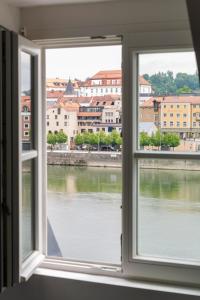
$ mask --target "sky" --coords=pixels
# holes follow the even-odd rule
[[[56,49],[46,50],[46,74],[47,78],[55,78],[55,77],[67,79],[69,78],[73,79],[75,78],[83,80],[92,76],[100,70],[121,69],[121,46],[101,46],[97,47],[86,47],[78,48]],[[140,54],[140,64],[139,71],[140,75],[147,73],[150,75],[160,71],[163,72],[170,70],[175,74],[179,72],[185,72],[193,75],[196,71],[196,62],[194,52],[175,52],[177,53],[144,54]],[[22,82],[23,90],[30,89],[30,58],[26,55],[22,55],[22,68],[23,78]]]

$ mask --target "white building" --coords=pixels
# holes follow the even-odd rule
[[[65,106],[57,105],[52,106],[47,109],[47,117],[46,115],[47,121],[47,132],[50,132],[55,133],[61,131],[63,131],[68,137],[68,141],[67,143],[69,148],[71,144],[74,140],[74,138],[78,132],[77,116],[78,106],[77,104],[66,104]]]

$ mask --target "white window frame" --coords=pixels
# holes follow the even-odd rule
[[[169,153],[158,153],[141,151],[137,151],[136,142],[135,138],[136,136],[138,123],[136,102],[138,89],[137,70],[137,53],[154,51],[158,52],[164,49],[164,51],[179,51],[179,49],[191,49],[191,44],[185,44],[184,34],[180,34],[182,38],[176,39],[179,33],[173,32],[155,32],[153,33],[124,35],[123,42],[123,73],[122,77],[123,93],[123,130],[127,133],[123,137],[123,215],[122,222],[123,220],[122,251],[122,266],[107,264],[102,265],[92,262],[86,262],[53,258],[46,258],[40,267],[49,269],[85,273],[106,275],[116,277],[134,278],[143,280],[154,281],[162,281],[183,284],[199,284],[200,272],[200,264],[187,265],[182,261],[168,261],[161,259],[153,259],[135,257],[132,260],[132,228],[136,234],[136,215],[132,214],[133,208],[136,208],[136,203],[132,203],[133,190],[131,185],[137,186],[136,172],[132,172],[132,166],[136,159],[148,157],[149,158],[158,158],[169,157]],[[43,49],[43,97],[45,100],[45,49],[88,46],[92,45],[90,39],[86,38],[36,41]],[[43,155],[43,166],[44,178],[46,178],[46,149],[43,143],[42,157]],[[43,248],[45,252],[46,238],[46,215],[44,215],[43,222],[45,230],[43,233]],[[181,158],[186,159],[199,159],[200,155],[196,155],[184,153]],[[45,142],[46,136],[46,122],[44,117],[42,126],[43,130],[43,139]],[[46,212],[46,186],[45,185],[43,191],[44,209]],[[105,45],[107,40],[96,41],[93,45]],[[180,159],[179,153],[172,153],[169,158]],[[117,44],[116,39],[108,40],[108,45],[113,45]],[[46,115],[46,101],[43,101],[43,114]],[[134,227],[132,227],[132,215],[133,217],[133,223]]]
[[[200,261],[196,262],[191,261],[186,263],[185,260],[145,257],[137,256],[137,209],[138,187],[138,178],[137,174],[138,160],[146,158],[171,159],[200,159],[200,154],[188,153],[156,152],[150,151],[138,150],[138,96],[138,54],[147,53],[153,53],[187,51],[192,51],[191,44],[186,45],[183,39],[176,40],[175,36],[168,32],[162,33],[157,32],[149,35],[142,35],[142,38],[138,38],[137,34],[132,36],[128,35],[124,37],[126,40],[123,51],[123,64],[124,96],[123,101],[124,105],[123,110],[123,129],[126,133],[123,137],[123,186],[124,190],[123,203],[123,236],[122,243],[123,247],[122,258],[122,266],[124,274],[128,277],[142,280],[146,280],[156,282],[166,282],[174,284],[179,284],[198,285],[200,281]]]
[[[23,37],[19,36],[18,39],[18,54],[19,78],[18,83],[19,87],[18,106],[19,141],[18,145],[19,157],[19,200],[19,212],[20,216],[19,221],[19,230],[20,234],[19,265],[20,269],[19,272],[21,281],[26,280],[33,274],[34,270],[41,262],[44,258],[43,251],[42,236],[43,232],[41,231],[44,211],[42,205],[43,205],[42,198],[43,179],[42,174],[43,172],[41,167],[42,163],[41,128],[42,130],[41,121],[42,116],[41,111],[41,84],[40,80],[41,76],[41,51],[38,46]],[[34,143],[35,149],[28,151],[22,152],[22,129],[21,106],[21,68],[21,52],[25,52],[37,58],[34,64],[33,80],[38,88],[34,87],[34,111],[32,111],[32,115],[34,136]],[[22,243],[21,245],[22,238],[21,236],[22,232],[22,224],[21,220],[22,212],[22,162],[31,160],[35,159],[34,168],[34,179],[36,191],[35,192],[36,198],[33,199],[34,203],[34,229],[35,248],[32,253],[23,261],[22,254]]]

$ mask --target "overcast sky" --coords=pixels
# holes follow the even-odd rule
[[[84,80],[88,77],[90,77],[100,70],[119,69],[121,68],[121,46],[102,46],[100,47],[89,47],[47,50],[46,72],[47,78],[54,78],[56,77],[69,79],[70,76],[71,80],[75,78]],[[170,70],[175,74],[179,72],[184,72],[192,74],[196,73],[196,60],[193,52],[177,53],[147,54],[142,54],[140,58],[140,74],[147,73],[151,75],[160,71],[163,72]]]

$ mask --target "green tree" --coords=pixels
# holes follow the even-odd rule
[[[176,92],[177,95],[191,93],[192,91],[188,86],[184,85],[183,87],[179,88]]]
[[[172,147],[174,151],[174,148],[180,145],[180,138],[177,134],[173,133],[166,133],[163,137],[163,144],[169,147]]]
[[[75,138],[75,144],[78,145],[82,145],[84,143],[84,139],[83,134],[80,134],[80,133],[76,135]]]
[[[90,133],[89,137],[90,141],[89,144],[92,145],[97,145],[98,143],[98,135],[97,134],[92,132],[93,133]]]
[[[48,133],[47,138],[47,143],[51,145],[51,149],[53,149],[53,148],[57,142],[56,134],[52,133]]]
[[[150,139],[150,143],[151,145],[159,148],[160,147],[163,145],[163,134],[159,131],[157,131],[154,135],[153,133]]]
[[[68,136],[62,131],[60,131],[54,135],[56,135],[56,142],[59,144],[63,144],[67,142],[68,138]]]
[[[144,147],[145,146],[149,146],[151,143],[151,139],[149,135],[145,132],[141,132],[140,135],[140,146]]]
[[[113,146],[117,145],[121,145],[122,143],[122,139],[120,134],[117,130],[113,130],[110,134],[112,139],[112,144]]]

